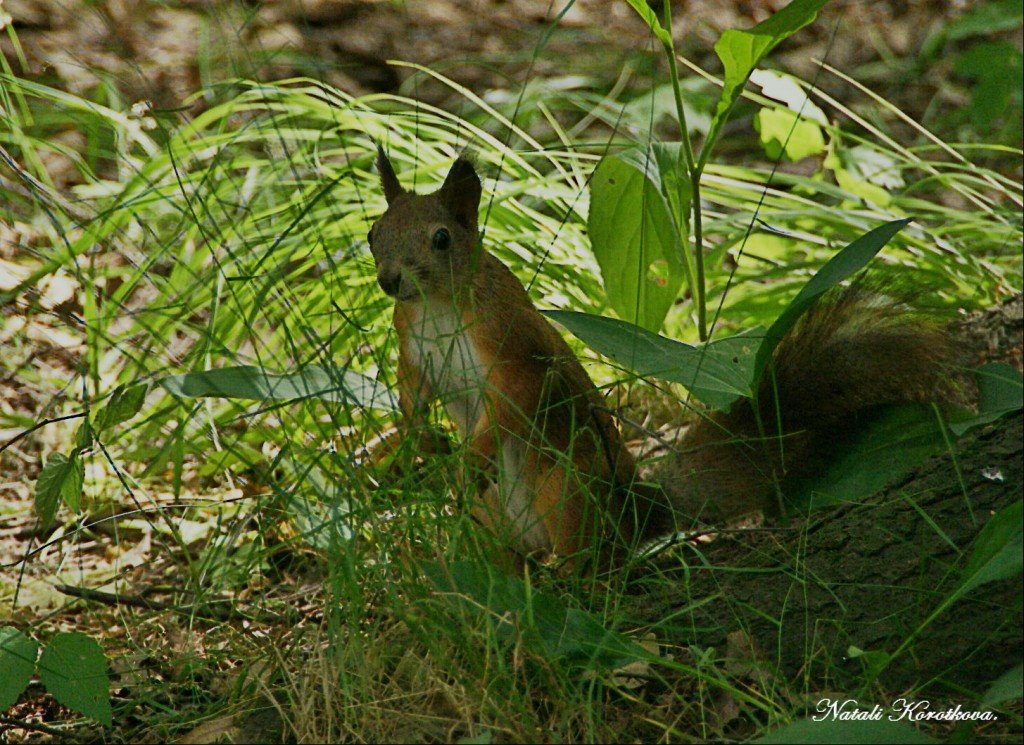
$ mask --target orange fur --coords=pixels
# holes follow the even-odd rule
[[[815,305],[779,344],[755,402],[745,399],[694,424],[682,444],[683,452],[660,471],[659,488],[636,483],[636,465],[592,381],[561,336],[537,310],[514,274],[481,246],[476,226],[482,185],[468,160],[457,159],[439,191],[421,196],[403,190],[382,150],[377,163],[389,208],[371,229],[370,241],[381,288],[396,299],[394,322],[399,341],[398,384],[406,436],[415,436],[422,454],[433,450],[425,415],[430,402],[439,398],[465,441],[467,471],[472,478],[471,513],[492,533],[524,557],[557,555],[571,565],[594,548],[601,563],[615,560],[617,549],[669,532],[691,518],[725,520],[755,510],[771,511],[779,479],[817,469],[834,435],[871,408],[903,402],[948,399],[943,367],[951,357],[949,341],[936,326],[856,284]]]
[[[389,209],[373,227],[371,241],[381,285],[396,297],[394,324],[399,340],[398,387],[406,431],[424,431],[426,404],[439,397],[466,441],[468,471],[479,476],[473,514],[524,555],[572,559],[597,543],[601,534],[633,535],[619,525],[626,493],[635,474],[635,465],[591,380],[558,332],[539,314],[517,277],[479,245],[475,222],[480,190],[474,171],[459,160],[440,191],[425,196],[408,193],[386,180]],[[451,240],[442,251],[432,244],[438,231],[445,230]],[[380,161],[381,174],[393,174],[389,164]]]

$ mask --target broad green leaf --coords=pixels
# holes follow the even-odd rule
[[[810,718],[796,721],[754,741],[760,743],[783,743],[817,745],[840,744],[847,743],[851,745],[913,745],[936,742],[934,740],[904,722],[887,720],[890,712],[886,711],[879,720],[842,721],[832,718],[827,714],[815,714],[823,718],[821,722]],[[846,711],[854,711],[857,707],[851,706]],[[842,705],[842,699],[837,702]]]
[[[980,398],[979,410],[990,413],[1016,411],[1024,407],[1024,377],[1014,366],[1004,362],[986,363],[976,371]]]
[[[932,456],[945,450],[947,446],[941,424],[931,406],[916,404],[890,407],[852,429],[843,437],[832,442],[833,458],[811,479],[803,481],[790,480],[786,485],[787,497],[794,508],[801,510],[860,500],[877,492]]]
[[[1024,698],[1024,664],[1018,664],[1017,666],[1007,671],[991,685],[980,701],[980,706],[994,706],[1004,702]]]
[[[869,204],[883,209],[889,206],[892,200],[890,195],[885,189],[858,178],[845,168],[839,167],[832,167],[838,185],[846,191],[860,198]]]
[[[797,78],[770,70],[761,69],[751,72],[750,81],[761,89],[762,95],[785,104],[788,109],[805,119],[827,127],[829,123],[824,111],[813,102],[798,82]]]
[[[636,11],[663,45],[671,49],[673,46],[673,42],[667,31],[661,25],[655,13],[646,0],[626,0],[629,5]]]
[[[1007,414],[1024,408],[1024,377],[1011,365],[1007,363],[998,362],[984,364],[975,373],[979,394],[978,411],[976,416],[951,424],[951,429],[955,434],[960,435],[974,427],[992,422]]]
[[[829,152],[823,163],[824,167],[833,171],[837,184],[848,193],[880,208],[887,208],[892,200],[891,194],[881,186],[871,182],[860,173],[860,165],[850,152],[840,146],[839,139],[835,138],[830,141]]]
[[[785,261],[792,258],[795,252],[805,248],[800,242],[792,237],[766,232],[757,231],[750,234],[746,241],[744,255],[763,260]],[[777,315],[777,312],[771,315]]]
[[[38,649],[37,643],[14,627],[6,626],[0,628],[0,712],[4,712],[13,705],[21,694],[27,687],[35,666]]]
[[[832,172],[836,174],[836,183],[868,204],[884,209],[892,203],[892,196],[883,188],[858,178],[844,168],[834,168]]]
[[[101,431],[130,419],[138,413],[142,406],[149,388],[149,383],[142,383],[129,386],[119,385],[115,389],[99,413],[96,418],[96,429]]]
[[[901,219],[876,227],[837,252],[806,284],[766,332],[764,342],[759,348],[754,366],[756,391],[756,382],[763,374],[776,346],[797,321],[821,295],[864,267],[896,233],[909,223],[910,219]]]
[[[906,184],[901,168],[902,163],[890,154],[877,148],[864,145],[859,145],[849,148],[843,147],[839,154],[844,167],[859,178],[884,189],[902,189]]]
[[[183,397],[210,397],[247,399],[263,401],[314,398],[325,401],[353,403],[364,407],[391,410],[396,408],[394,397],[390,391],[376,381],[351,370],[311,365],[289,374],[272,374],[252,366],[229,367],[169,376],[158,382],[172,394]]]
[[[692,186],[687,174],[682,144],[678,142],[670,143],[652,143],[651,149],[657,168],[657,175],[660,182],[660,187],[669,209],[669,215],[673,220],[678,237],[689,235],[689,217],[692,199]]]
[[[92,446],[93,442],[94,429],[90,421],[89,417],[84,417],[76,433],[76,449],[80,452]]]
[[[958,598],[982,584],[1018,576],[1024,569],[1024,502],[1019,501],[1001,510],[988,521],[976,539],[974,549],[963,571],[961,583],[952,595]]]
[[[61,501],[66,502],[71,509],[77,511],[80,507],[80,499],[84,478],[84,464],[74,450],[70,458],[60,453],[50,455],[37,480],[35,491],[35,507],[36,513],[42,523],[47,526],[52,523]]]
[[[445,566],[429,565],[424,570],[437,591],[456,594],[474,601],[468,607],[484,610],[484,617],[495,624],[495,633],[510,637],[518,631],[535,634],[543,654],[585,669],[612,669],[637,660],[650,658],[650,653],[624,635],[606,628],[592,615],[582,610],[568,607],[556,596],[527,586],[523,581],[488,565],[464,561]]]
[[[58,702],[107,726],[112,725],[112,715],[109,698],[109,681],[106,659],[100,646],[93,638],[78,632],[64,632],[56,635],[45,648],[38,664],[40,679],[46,688]]]
[[[755,114],[754,125],[766,154],[771,159],[776,160],[783,155],[789,160],[794,162],[810,156],[817,155],[825,151],[825,140],[819,125],[807,119],[797,117],[795,113],[787,109],[762,108]]]
[[[653,331],[659,329],[669,309],[678,296],[685,270],[681,258],[681,239],[674,217],[673,204],[666,200],[657,153],[633,149],[604,158],[592,177],[588,227],[594,253],[600,267],[609,302],[619,316]],[[673,167],[668,191],[676,204],[689,206]],[[662,151],[662,157],[668,161],[667,151]]]
[[[723,87],[713,120],[712,131],[705,149],[712,144],[738,98],[749,76],[764,56],[780,42],[813,21],[827,0],[794,0],[786,6],[749,30],[728,29],[723,33],[713,47],[724,66]]]
[[[768,70],[756,70],[751,73],[750,80],[760,87],[764,95],[785,104],[786,108],[764,107],[754,115],[754,124],[766,153],[773,160],[784,156],[793,162],[824,152],[826,148],[822,127],[827,126],[828,122],[824,112],[810,100],[794,78]]]
[[[750,397],[753,366],[764,329],[758,327],[732,337],[713,341],[704,345],[692,345],[666,338],[623,321],[606,317],[567,311],[546,311],[545,315],[562,325],[591,348],[640,375],[680,383],[696,397],[714,408],[725,409],[740,396]]]
[[[690,234],[689,221],[692,202],[692,184],[688,176],[682,143],[653,143],[650,148],[657,165],[661,191],[667,205],[669,214],[675,229],[675,234],[679,241],[669,255],[681,257],[681,266],[688,285],[693,289],[695,281],[695,271],[690,254],[682,249]]]

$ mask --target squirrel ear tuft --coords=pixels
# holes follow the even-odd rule
[[[439,192],[444,204],[453,214],[458,222],[468,228],[475,228],[477,221],[477,214],[482,193],[482,185],[471,161],[465,157],[459,157],[452,166]]]
[[[382,188],[386,200],[389,205],[399,196],[405,193],[405,191],[400,184],[396,174],[382,146],[378,144],[377,149],[376,165],[380,178]]]

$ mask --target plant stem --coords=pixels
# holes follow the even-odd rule
[[[669,41],[663,44],[669,63],[670,80],[672,85],[680,130],[686,168],[691,174],[694,167],[694,155],[690,140],[680,87],[678,70],[672,37],[672,27],[671,2],[666,2],[664,6],[665,22],[665,29],[668,35]]]
[[[700,177],[706,161],[702,156],[700,163],[695,162],[694,154],[690,140],[681,91],[676,56],[672,39],[672,25],[671,2],[664,2],[664,26],[669,39],[663,45],[668,59],[671,85],[673,90],[681,136],[685,165],[691,182],[692,233],[694,240],[694,263],[696,267],[696,276],[695,287],[691,287],[697,313],[697,323],[699,339],[703,342],[707,340],[706,286],[703,250],[703,240],[700,189]],[[688,262],[688,235],[683,235],[683,260]]]
[[[701,171],[695,167],[690,173],[691,180],[694,248],[696,271],[697,275],[696,284],[695,302],[698,317],[697,322],[699,338],[701,342],[708,341],[707,326],[705,272],[703,249],[702,220],[700,193],[700,181]]]

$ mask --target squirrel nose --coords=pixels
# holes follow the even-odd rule
[[[401,272],[382,272],[377,275],[378,283],[383,291],[389,296],[393,296],[397,295],[401,280]]]

